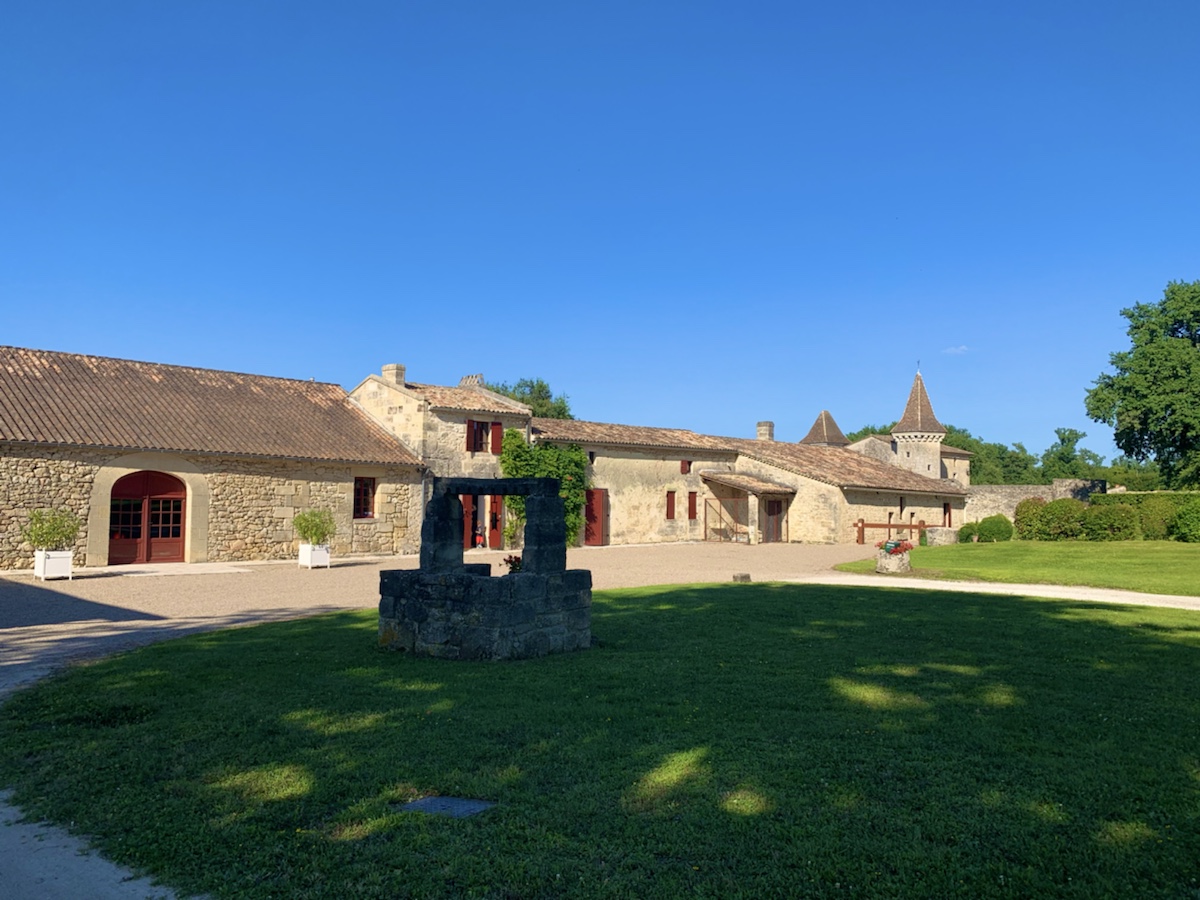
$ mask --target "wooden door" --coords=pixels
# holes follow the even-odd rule
[[[584,544],[588,546],[600,546],[607,544],[607,519],[608,505],[606,489],[590,489],[586,491]]]
[[[463,549],[472,549],[475,545],[474,537],[475,531],[475,504],[476,498],[472,495],[461,495],[463,511]]]
[[[164,473],[144,471],[124,476],[114,484],[110,498],[109,547],[109,564],[161,562],[181,562],[184,558],[186,488],[182,481]]]
[[[502,525],[503,521],[503,505],[504,499],[502,495],[492,495],[490,499],[488,523],[488,546],[495,550],[501,549],[503,533]]]
[[[763,543],[781,542],[783,530],[783,500],[766,500],[766,519],[763,534]]]

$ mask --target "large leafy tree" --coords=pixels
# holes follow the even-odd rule
[[[1056,440],[1041,456],[1041,472],[1044,479],[1049,480],[1057,478],[1084,479],[1102,476],[1103,458],[1089,449],[1078,447],[1079,441],[1086,437],[1086,433],[1070,428],[1055,428]]]
[[[546,418],[573,419],[569,404],[569,397],[564,394],[554,395],[548,383],[542,379],[522,378],[512,385],[507,383],[487,384],[489,390],[507,396],[531,407],[534,416]]]
[[[1140,303],[1120,313],[1129,321],[1130,349],[1111,354],[1110,362],[1115,372],[1101,374],[1085,397],[1088,417],[1114,427],[1114,442],[1125,455],[1139,461],[1155,459],[1166,482],[1172,487],[1200,485],[1200,282],[1171,282],[1167,285],[1162,300],[1154,304]]]

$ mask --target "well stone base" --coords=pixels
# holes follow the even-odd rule
[[[499,577],[477,574],[393,570],[380,572],[379,647],[446,659],[468,660],[533,658],[549,654],[584,649],[590,646],[591,573],[587,570],[570,570],[549,574],[520,572]]]
[[[881,549],[877,554],[876,567],[876,573],[885,574],[896,574],[911,572],[909,553],[905,552],[894,554],[890,554]]]

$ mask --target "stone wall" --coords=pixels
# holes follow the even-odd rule
[[[411,467],[368,467],[283,460],[253,460],[195,455],[153,454],[2,444],[0,456],[0,568],[31,568],[33,551],[19,535],[33,509],[67,507],[85,523],[76,545],[75,564],[107,565],[107,522],[111,483],[127,472],[148,469],[174,475],[187,483],[185,558],[189,561],[232,561],[293,558],[298,547],[291,520],[302,509],[321,507],[332,509],[339,528],[332,547],[335,555],[413,553],[419,545],[421,486],[419,470]],[[352,520],[354,477],[376,478],[375,518]]]
[[[429,573],[421,571],[383,571],[380,580],[379,645],[384,648],[447,659],[523,659],[589,648],[590,642],[591,573],[586,570],[570,570],[557,574],[516,573],[499,577],[461,573]]]
[[[583,449],[594,455],[588,471],[591,487],[608,490],[608,541],[613,544],[645,543],[704,540],[704,501],[714,495],[698,472],[707,469],[732,470],[733,454],[703,456],[692,450],[624,450],[616,448],[584,445]],[[688,520],[688,492],[697,493],[697,518]],[[675,518],[666,519],[667,491],[675,491]],[[681,463],[684,459],[691,462],[690,473],[681,473]]]
[[[413,552],[418,548],[419,521],[412,518],[420,509],[421,485],[417,471],[399,467],[360,467],[332,464],[312,464],[282,460],[222,460],[217,472],[200,457],[191,460],[204,468],[211,493],[207,558],[216,561],[290,558],[296,554],[297,541],[291,519],[304,509],[323,508],[332,510],[338,530],[331,542],[333,557],[357,554],[389,554]],[[354,477],[376,478],[375,518],[352,520]]]
[[[1050,485],[973,485],[969,489],[963,522],[977,522],[991,515],[1002,514],[1012,520],[1017,504],[1022,500],[1039,496],[1048,502],[1056,499],[1075,498],[1086,502],[1092,493],[1105,493],[1107,483],[1103,480],[1055,479]]]
[[[941,526],[944,518],[943,503],[951,503],[951,521],[957,525],[963,521],[964,507],[962,496],[905,494],[882,491],[857,490],[847,489],[847,503],[839,542],[854,543],[857,539],[856,523],[860,518],[869,524],[884,524],[891,521],[897,526],[892,532],[893,537],[903,532],[903,537],[916,542],[918,533],[905,527],[924,521],[926,525]],[[866,529],[864,543],[873,544],[888,537],[885,528]],[[900,508],[901,496],[904,500],[904,508]]]
[[[88,506],[92,483],[105,455],[94,451],[0,443],[0,569],[33,568],[33,548],[21,540],[21,531],[28,523],[28,516],[31,511],[47,508],[68,508],[84,523],[75,548],[74,561],[77,565],[83,562],[87,539]]]

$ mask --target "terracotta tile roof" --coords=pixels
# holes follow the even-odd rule
[[[835,446],[847,446],[850,442],[846,437],[828,411],[822,410],[809,432],[799,443]]]
[[[603,444],[676,450],[702,450],[743,455],[821,482],[837,486],[932,494],[963,495],[967,492],[956,481],[927,478],[844,448],[702,435],[692,431],[567,420],[533,418],[534,438],[584,444]]]
[[[0,346],[0,441],[7,441],[95,447],[380,464],[420,465],[419,459],[354,405],[339,385],[91,356]]]
[[[728,451],[727,439],[694,433],[690,430],[614,424],[562,419],[532,418],[534,438],[547,440],[585,444],[604,444],[626,446],[651,447],[665,449]]]
[[[740,440],[735,447],[744,455],[815,480],[844,488],[858,488],[931,494],[965,495],[966,491],[958,482],[948,479],[931,479],[844,448],[776,442]]]
[[[756,495],[771,494],[779,494],[792,495],[796,493],[796,488],[759,477],[744,474],[709,470],[703,470],[698,473],[705,480],[721,484]]]
[[[892,429],[892,433],[922,433],[926,434],[945,433],[946,429],[940,423],[935,416],[924,385],[922,377],[918,371],[915,377],[904,412],[900,420]]]
[[[531,415],[530,407],[479,386],[467,386],[449,387],[406,382],[404,387],[426,400],[432,408],[446,409],[463,411],[505,414]]]

